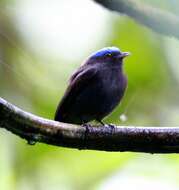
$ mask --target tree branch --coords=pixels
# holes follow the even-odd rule
[[[179,17],[169,12],[161,10],[151,6],[143,4],[134,0],[93,0],[96,2],[100,4],[110,10],[125,14],[134,19],[138,22],[152,29],[152,30],[164,35],[173,36],[177,38],[179,38]]]
[[[119,126],[121,127],[114,126],[114,128],[108,126],[102,127],[92,126],[87,128],[76,125],[69,124],[57,122],[50,120],[45,119],[23,111],[15,106],[0,98],[0,127],[4,128],[21,137],[27,140],[29,144],[34,144],[37,142],[66,147],[82,149],[100,150],[107,151],[131,151],[136,152],[159,153],[179,153],[179,127],[135,127]]]

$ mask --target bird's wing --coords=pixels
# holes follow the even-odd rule
[[[80,68],[77,72],[73,74],[70,80],[69,85],[58,107],[56,113],[55,120],[59,120],[58,118],[62,117],[66,117],[64,116],[69,113],[70,107],[73,103],[80,92],[90,84],[91,84],[92,81],[96,79],[97,73],[97,69],[94,67],[88,67],[90,68],[82,69]]]
[[[84,65],[83,65],[79,68],[78,69],[78,70],[74,72],[70,78],[69,83],[70,83],[74,80],[75,80],[77,76],[85,70],[86,70]]]

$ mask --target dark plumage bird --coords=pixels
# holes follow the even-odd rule
[[[118,48],[114,47],[108,47],[100,50],[92,54],[78,70],[71,76],[68,87],[57,109],[55,116],[55,120],[61,122],[79,124],[83,124],[93,120],[99,121],[101,124],[103,118],[109,114],[119,103],[124,94],[127,84],[127,80],[123,72],[123,59],[130,54],[127,52],[121,52]]]

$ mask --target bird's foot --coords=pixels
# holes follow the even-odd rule
[[[112,136],[115,130],[115,125],[111,124],[107,124],[108,127],[110,127],[110,133]]]
[[[85,128],[84,139],[84,148],[86,148],[88,135],[89,131],[89,129],[91,126],[91,125],[87,123],[83,123],[82,126],[83,127]]]
[[[103,126],[107,125],[103,122],[101,121],[103,120],[95,120],[98,122]]]
[[[110,134],[113,135],[115,129],[115,125],[111,124],[106,124],[101,121],[102,120],[97,120],[98,122],[102,124],[102,126],[106,127],[110,127]]]

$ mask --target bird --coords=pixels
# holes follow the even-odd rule
[[[74,124],[85,124],[89,122],[94,120],[104,125],[103,118],[110,114],[113,110],[120,102],[125,92],[127,85],[127,78],[123,71],[123,59],[131,54],[128,52],[122,52],[119,48],[115,47],[105,47],[91,54],[78,69],[74,72],[70,78],[68,86],[57,108],[55,115],[55,121]]]

